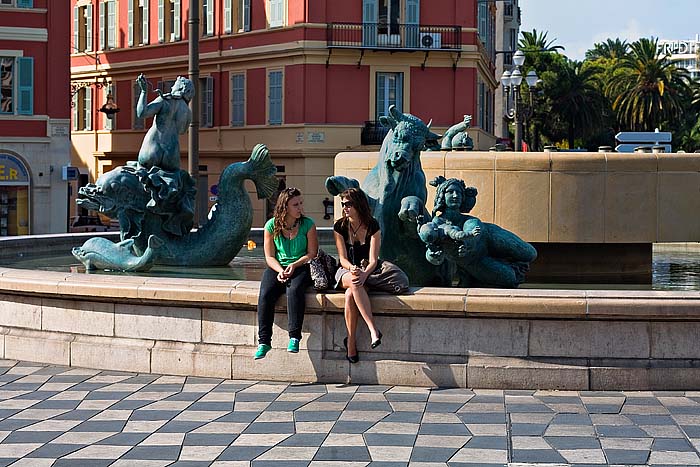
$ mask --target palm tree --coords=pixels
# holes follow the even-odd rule
[[[556,38],[548,42],[547,39],[547,32],[538,32],[535,28],[531,32],[525,31],[521,32],[522,36],[517,46],[525,52],[531,51],[542,52],[556,52],[559,50],[564,50],[564,47],[560,45],[554,45],[556,41]]]
[[[605,97],[600,90],[600,70],[597,66],[587,65],[582,62],[566,59],[557,72],[557,77],[553,87],[550,91],[551,109],[554,118],[558,118],[562,123],[566,125],[569,148],[575,148],[575,138],[587,135],[598,129],[599,123],[603,117],[606,105]]]
[[[614,39],[608,39],[604,42],[594,44],[594,48],[587,51],[585,55],[586,60],[608,59],[610,60],[621,59],[627,56],[629,49],[629,45],[626,41],[622,41],[618,38]]]
[[[651,131],[681,117],[690,92],[690,77],[688,71],[678,67],[658,49],[658,39],[642,38],[630,45],[630,53],[619,62],[619,73],[612,77],[605,91],[612,101],[612,107],[623,127],[633,131]]]

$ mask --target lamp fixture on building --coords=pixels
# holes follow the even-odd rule
[[[90,87],[94,87],[97,89],[105,88],[109,89],[112,84],[107,78],[106,76],[103,76],[101,81],[96,77],[94,81],[71,81],[71,106],[72,108],[75,104],[72,98],[82,89]],[[111,115],[103,110],[109,105],[112,106],[107,108],[117,109],[112,111],[112,115],[119,110],[110,92],[107,96],[107,101],[103,107],[99,110],[107,113],[107,116],[111,118]]]
[[[120,111],[120,110],[114,101],[112,93],[109,91],[106,97],[106,103],[98,111],[105,113],[106,117],[110,119],[114,118],[115,114]]]
[[[529,89],[525,97],[521,93],[521,85],[523,77],[521,68],[525,60],[525,55],[521,50],[517,50],[513,56],[513,62],[514,66],[512,71],[506,70],[501,77],[500,81],[506,94],[507,105],[508,109],[505,116],[515,122],[515,132],[514,151],[522,151],[523,122],[532,115],[533,107],[533,95],[537,84],[539,80],[535,70],[530,70],[525,77]]]

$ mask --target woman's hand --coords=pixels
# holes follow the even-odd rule
[[[284,283],[287,281],[288,277],[286,276],[284,271],[282,271],[277,274],[277,280],[282,283]]]
[[[296,264],[295,263],[291,263],[293,264],[289,264],[284,270],[283,273],[286,277],[287,278],[291,278],[296,268]]]
[[[352,281],[354,285],[361,286],[364,284],[366,279],[369,274],[364,270],[355,266],[356,269],[356,273],[353,273]]]

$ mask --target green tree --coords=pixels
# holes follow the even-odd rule
[[[658,39],[642,38],[630,45],[630,53],[619,61],[620,71],[611,78],[605,91],[612,102],[612,106],[622,127],[634,131],[652,131],[656,128],[663,128],[682,116],[684,109],[684,101],[690,94],[689,84],[690,80],[687,70],[679,68],[665,55],[658,48]]]
[[[551,110],[555,117],[565,124],[569,148],[575,148],[575,138],[591,135],[599,129],[599,123],[606,107],[606,100],[601,91],[600,80],[601,69],[595,66],[586,66],[584,62],[574,61],[566,59],[557,71],[556,80],[550,90]]]
[[[605,59],[612,60],[625,58],[628,54],[629,50],[629,44],[625,41],[617,38],[615,39],[608,39],[604,42],[600,43],[595,43],[593,49],[588,50],[585,55],[586,60],[592,60]]]
[[[547,32],[539,32],[533,28],[532,32],[524,31],[521,32],[522,37],[519,41],[519,48],[525,52],[531,51],[548,52],[556,52],[559,50],[564,50],[564,47],[560,45],[555,45],[556,38],[550,41],[547,38]]]

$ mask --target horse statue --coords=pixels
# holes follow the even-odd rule
[[[418,236],[417,229],[418,216],[428,216],[425,206],[427,198],[426,179],[421,165],[420,154],[425,145],[426,140],[437,140],[440,136],[430,131],[430,123],[426,125],[423,121],[413,115],[401,113],[392,105],[387,116],[380,117],[380,123],[389,129],[381,147],[379,161],[366,177],[361,186],[357,180],[341,176],[333,176],[326,179],[326,189],[331,195],[335,196],[352,187],[360,187],[367,196],[373,215],[379,223],[382,235],[380,257],[394,262],[406,272],[413,285],[440,285],[440,277],[437,267],[429,263],[421,252],[425,252],[425,246]]]

